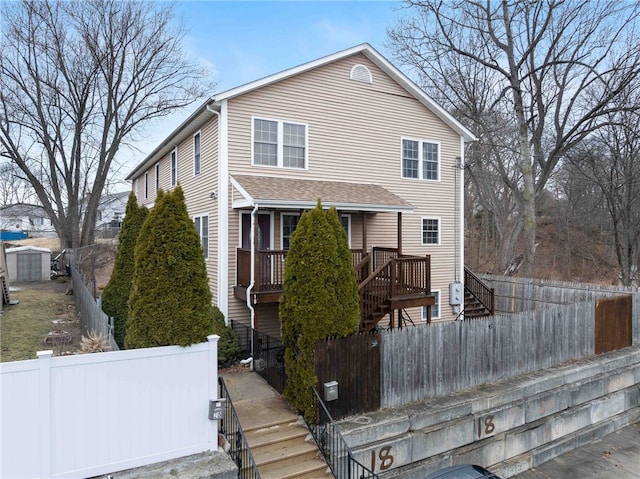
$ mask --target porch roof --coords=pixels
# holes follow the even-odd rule
[[[344,182],[307,180],[290,178],[282,178],[258,176],[238,175],[230,178],[232,184],[242,197],[233,200],[233,208],[259,207],[285,209],[310,209],[315,207],[319,198],[325,207],[333,206],[342,211],[397,212],[412,212],[415,208],[405,200],[379,185]]]

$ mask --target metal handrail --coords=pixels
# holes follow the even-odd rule
[[[225,399],[225,408],[224,417],[220,422],[221,428],[220,432],[224,435],[230,445],[229,454],[236,464],[238,468],[238,473],[237,477],[240,479],[261,479],[261,477],[241,426],[223,377],[219,377],[218,380],[220,387],[220,396]]]
[[[332,418],[330,414],[315,388],[311,387],[316,401],[316,420],[314,424],[306,424],[311,433],[313,438],[330,468],[332,473],[336,479],[377,479],[380,477],[358,461],[353,455],[350,449]]]

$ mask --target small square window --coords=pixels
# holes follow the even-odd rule
[[[440,220],[437,218],[422,218],[422,245],[436,245],[440,244]]]

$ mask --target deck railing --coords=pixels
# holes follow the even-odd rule
[[[315,422],[307,425],[314,439],[336,479],[378,479],[379,476],[355,459],[339,430],[318,394],[315,388],[312,388],[316,405],[317,417]]]
[[[220,397],[225,400],[224,416],[220,423],[220,431],[226,438],[230,445],[229,454],[234,461],[238,468],[238,473],[237,477],[240,479],[261,479],[261,477],[241,426],[223,377],[219,377],[218,380],[220,387]]]
[[[261,250],[257,252],[257,267],[255,279],[255,287],[254,291],[275,291],[282,290],[284,279],[284,269],[287,250]],[[237,284],[245,287],[249,286],[251,279],[251,252],[249,249],[237,248]],[[352,249],[352,261],[359,282],[367,276],[369,271],[367,262],[368,254],[364,249]]]
[[[471,294],[476,299],[489,311],[491,316],[495,314],[495,292],[493,288],[488,288],[478,277],[465,267],[464,272],[464,282],[465,290]]]

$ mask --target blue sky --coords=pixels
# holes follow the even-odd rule
[[[389,51],[385,48],[387,28],[394,26],[398,19],[406,13],[399,2],[374,1],[233,1],[175,1],[176,21],[181,20],[188,31],[183,43],[186,53],[209,67],[217,84],[216,91],[222,91],[347,48],[367,42],[391,60]],[[116,176],[123,178],[202,102],[198,102],[191,107],[174,114],[147,128],[143,140],[136,144],[139,151],[132,153],[122,149],[120,159],[124,164]],[[122,185],[116,189],[125,189],[129,186]]]

